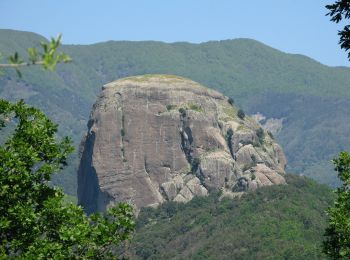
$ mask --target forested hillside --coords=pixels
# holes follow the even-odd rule
[[[0,79],[0,97],[14,100],[22,98],[29,103],[42,109],[55,121],[59,124],[62,134],[73,136],[77,148],[84,133],[90,109],[103,84],[122,77],[150,73],[175,74],[189,78],[209,87],[213,88],[232,98],[248,113],[260,112],[268,118],[283,118],[283,128],[276,136],[286,153],[289,163],[288,171],[307,175],[324,183],[335,184],[336,178],[329,161],[341,150],[350,150],[350,144],[348,140],[350,119],[347,109],[350,104],[350,69],[345,67],[333,68],[325,66],[305,56],[286,54],[256,41],[247,39],[216,41],[199,44],[181,43],[168,44],[159,42],[108,42],[89,45],[65,45],[61,48],[73,58],[73,63],[59,66],[54,73],[42,73],[41,68],[23,68],[23,78],[18,78],[14,71],[6,70]],[[0,30],[0,51],[5,57],[17,50],[23,55],[26,48],[38,45],[38,41],[45,40],[41,36],[31,33],[8,30]],[[66,193],[75,194],[76,184],[77,152],[68,169],[54,182],[65,187]]]
[[[240,199],[219,199],[221,194],[213,194],[208,197],[198,197],[186,204],[179,204],[172,202],[167,202],[157,209],[147,208],[140,213],[134,238],[131,243],[128,254],[134,259],[212,259],[218,256],[222,259],[248,259],[306,259],[325,259],[321,248],[324,230],[327,224],[326,220],[325,209],[332,203],[333,195],[329,188],[304,177],[286,175],[288,185],[264,187],[254,192],[246,194]]]

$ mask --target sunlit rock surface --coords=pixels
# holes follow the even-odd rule
[[[243,120],[236,115],[238,110],[224,95],[190,80],[172,75],[144,75],[117,80],[104,86],[101,93],[93,107],[88,125],[88,132],[81,146],[81,159],[78,176],[78,192],[79,202],[88,213],[105,210],[109,206],[120,201],[130,202],[137,210],[145,206],[155,206],[165,201],[172,200],[186,203],[195,196],[204,196],[212,191],[222,189],[225,194],[233,194],[255,189],[265,185],[284,184],[285,180],[283,176],[286,162],[282,149],[260,126],[255,120],[247,116]]]

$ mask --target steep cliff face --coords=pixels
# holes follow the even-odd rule
[[[227,97],[213,90],[204,87],[190,80],[175,76],[165,75],[145,75],[118,80],[104,86],[102,92],[93,108],[88,125],[88,132],[81,146],[81,160],[78,175],[78,193],[79,203],[84,206],[87,212],[100,211],[117,201],[126,201],[132,203],[136,209],[145,206],[155,206],[167,200],[187,202],[197,195],[204,196],[213,190],[223,189],[224,194],[235,195],[248,190],[253,190],[261,186],[286,183],[283,175],[286,164],[286,160],[282,149],[256,121],[249,117],[241,118],[237,116],[238,110]]]

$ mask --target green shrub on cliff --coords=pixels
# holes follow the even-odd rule
[[[239,109],[237,113],[237,116],[241,119],[243,120],[245,118],[245,114],[243,110],[241,109]]]

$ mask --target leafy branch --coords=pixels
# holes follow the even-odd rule
[[[350,17],[350,1],[346,0],[338,0],[333,4],[328,5],[324,6],[330,11],[325,15],[331,17],[330,21],[337,23],[342,22],[340,21],[346,20],[348,21]],[[340,36],[339,43],[342,49],[344,49],[347,53],[348,51],[348,58],[350,61],[350,24],[346,24],[341,31],[338,31],[338,35]]]
[[[0,99],[0,135],[7,126],[14,127],[13,132],[0,148],[0,259],[115,259],[119,248],[125,240],[130,239],[135,227],[132,207],[125,203],[120,203],[108,209],[105,214],[97,213],[87,216],[80,206],[65,203],[63,191],[50,185],[52,175],[67,164],[68,156],[73,150],[71,139],[67,138],[57,139],[57,132],[58,126],[52,121],[40,110],[25,104],[23,100],[15,103]]]
[[[22,75],[19,69],[22,67],[25,67],[34,65],[38,65],[42,66],[46,70],[53,71],[58,63],[67,63],[72,61],[70,57],[63,52],[59,53],[56,52],[61,44],[61,34],[56,38],[51,38],[51,41],[47,43],[43,42],[40,43],[42,50],[40,51],[36,48],[28,48],[27,51],[28,56],[28,60],[24,60],[19,56],[18,52],[16,52],[8,58],[8,63],[0,63],[0,68],[14,68],[20,78]],[[0,55],[0,61],[1,59],[1,53]]]

